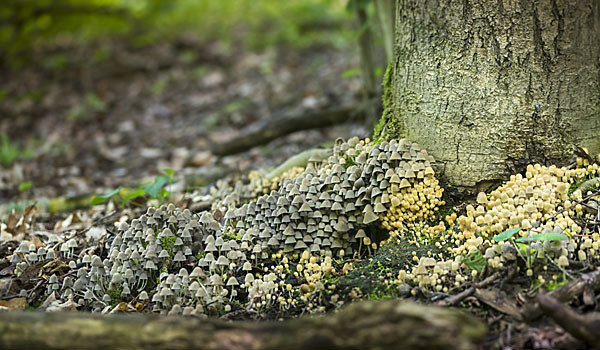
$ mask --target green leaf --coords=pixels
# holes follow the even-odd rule
[[[520,250],[522,254],[532,254],[537,250],[535,249],[528,249],[528,245],[527,245],[523,243],[516,243],[517,246]]]
[[[92,93],[87,93],[85,97],[87,104],[91,107],[93,111],[98,112],[102,112],[106,110],[106,103],[99,97],[96,94]]]
[[[142,189],[140,188],[135,191],[124,196],[122,202],[123,205],[127,203],[133,199],[146,195],[146,192]]]
[[[28,182],[24,182],[19,185],[18,188],[19,191],[24,191],[30,189],[32,187],[33,183],[32,181],[26,181]]]
[[[173,169],[163,169],[162,171],[168,175],[171,176],[175,173],[175,170]]]
[[[121,192],[122,187],[119,186],[118,188],[100,195],[98,195],[94,196],[92,200],[91,205],[97,205],[102,203],[106,201],[112,197],[116,195]]]
[[[548,232],[544,233],[531,236],[525,237],[521,237],[516,240],[518,242],[541,241],[549,241],[566,240],[569,238],[564,235],[559,233],[553,232]]]
[[[486,260],[479,251],[475,251],[466,255],[463,261],[463,262],[466,266],[472,270],[477,270],[479,274],[480,273],[481,273],[484,267],[486,266],[487,262]]]
[[[361,74],[361,69],[359,68],[354,68],[352,69],[351,69],[344,71],[341,75],[342,78],[347,78]]]
[[[515,234],[517,233],[522,229],[518,228],[511,228],[513,229],[509,229],[493,237],[493,240],[496,241],[504,241],[509,239]]]
[[[152,198],[156,198],[160,195],[160,190],[167,184],[168,184],[170,180],[168,176],[160,175],[156,176],[153,182],[149,184],[142,186],[141,189]]]

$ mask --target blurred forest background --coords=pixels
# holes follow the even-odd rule
[[[73,47],[94,44],[99,47],[91,60],[98,62],[108,58],[111,52],[104,41],[117,38],[126,39],[129,45],[137,47],[187,38],[198,42],[218,40],[224,48],[229,49],[238,43],[255,50],[261,50],[278,45],[284,45],[294,48],[304,48],[320,44],[341,47],[346,45],[352,34],[348,29],[349,14],[345,1],[334,0],[282,1],[267,0],[251,1],[236,0],[228,1],[206,0],[202,1],[180,0],[176,1],[148,0],[5,0],[0,11],[0,44],[3,50],[4,62],[17,67],[39,58],[43,67],[58,69],[64,68],[70,63],[78,63],[72,58],[51,54],[46,57],[32,57],[29,53],[41,50]]]
[[[301,150],[330,143],[337,137],[369,136],[380,102],[380,82],[392,49],[383,38],[387,30],[377,9],[392,16],[391,1],[351,0],[229,0],[4,0],[0,9],[0,200],[11,209],[20,201],[66,195],[76,196],[148,181],[163,168],[175,169],[193,179],[198,170],[207,169],[198,180],[188,180],[182,189],[210,182],[224,173],[273,166]],[[274,141],[258,150],[245,147],[243,156],[215,157],[210,151],[213,146],[243,135],[242,129],[257,123],[287,117],[310,117],[312,113],[330,125],[347,124],[297,133]]]

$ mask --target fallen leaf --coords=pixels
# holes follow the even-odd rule
[[[121,302],[115,306],[109,313],[114,313],[125,312],[127,311],[129,306],[128,303],[124,302]]]
[[[103,226],[93,226],[85,233],[86,239],[87,240],[91,242],[101,240],[99,239],[107,233],[107,232],[105,227]]]
[[[71,297],[70,299],[63,303],[59,303],[58,301],[53,302],[47,309],[46,311],[48,312],[67,311],[76,311],[77,309],[80,305],[75,302],[74,302]]]
[[[41,248],[39,247],[44,247],[45,245],[37,236],[33,236],[32,240],[31,240],[34,245],[35,245],[36,249]]]
[[[53,292],[46,298],[46,299],[39,307],[38,309],[40,310],[44,310],[46,309],[55,302],[57,301],[55,294],[57,293]]]
[[[24,310],[24,309],[27,305],[27,303],[26,298],[14,298],[10,300],[1,300],[0,302],[0,306],[6,307],[10,309],[17,310]]]
[[[139,312],[143,311],[145,307],[145,305],[143,303],[137,302],[135,306],[136,311]]]
[[[6,306],[14,310],[24,310],[27,305],[27,301],[26,298],[25,298],[19,297],[21,298],[14,298],[10,300]]]
[[[68,272],[69,268],[67,264],[62,261],[58,259],[55,259],[45,263],[40,272],[40,276],[45,277],[43,278],[48,279],[52,274],[56,274],[57,276],[61,276]]]

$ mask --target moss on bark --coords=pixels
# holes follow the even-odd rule
[[[403,131],[401,127],[400,122],[397,118],[394,118],[394,103],[392,87],[393,86],[392,82],[394,75],[394,68],[392,63],[390,63],[386,70],[382,84],[383,86],[383,95],[382,102],[383,110],[382,115],[374,128],[374,141],[379,142],[382,140],[388,140],[401,138],[403,135]]]

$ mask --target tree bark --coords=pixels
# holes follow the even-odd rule
[[[397,0],[395,55],[388,74],[386,109],[374,136],[387,139],[405,137],[420,144],[438,160],[438,170],[449,183],[464,188],[483,187],[491,181],[503,180],[531,163],[562,164],[571,159],[574,145],[586,147],[593,155],[600,151],[600,0],[569,1],[463,0],[437,1]]]
[[[375,9],[382,34],[382,38],[384,43],[384,47],[386,55],[386,64],[392,61],[393,57],[394,33],[395,5],[394,0],[374,0]]]
[[[343,349],[478,349],[487,329],[482,322],[461,311],[394,301],[379,302],[358,302],[336,313],[317,317],[305,317],[295,320],[280,322],[226,322],[219,320],[176,317],[161,318],[144,315],[113,315],[103,316],[74,313],[0,312],[0,349],[69,349],[73,348],[100,349],[286,349],[294,350]]]

